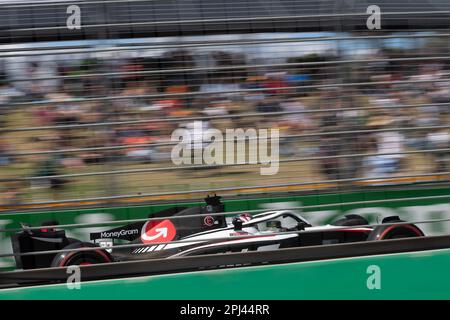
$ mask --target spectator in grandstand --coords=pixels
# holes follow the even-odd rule
[[[60,155],[52,155],[46,157],[38,163],[37,170],[33,176],[39,178],[32,181],[32,187],[40,187],[49,188],[53,190],[59,190],[68,182],[65,178],[55,177],[61,174],[62,166],[62,159]]]
[[[263,100],[259,101],[259,102],[256,107],[257,111],[262,113],[271,112],[278,112],[282,110],[280,104],[280,99],[281,98],[276,95],[269,95]]]
[[[321,166],[321,172],[326,178],[326,180],[336,180],[342,178],[340,173],[341,169],[341,159],[339,158],[340,152],[339,138],[335,136],[329,135],[325,135],[321,138],[320,149],[319,147],[318,157],[320,157],[319,161]]]
[[[37,126],[49,126],[53,124],[55,120],[56,114],[56,107],[53,105],[46,105],[44,106],[38,106],[35,111],[34,109],[33,112],[33,118],[36,123]]]
[[[21,183],[17,182],[10,182],[5,184],[5,188],[2,189],[0,193],[0,204],[3,205],[18,205],[22,201],[23,191],[23,186]]]
[[[266,91],[268,94],[273,95],[285,94],[287,93],[287,89],[282,89],[288,87],[288,85],[286,81],[285,80],[285,72],[274,72],[272,73],[267,73],[266,76],[266,80],[264,86],[267,90]]]
[[[297,129],[301,130],[308,129],[312,125],[310,116],[307,112],[306,106],[297,98],[289,98],[291,99],[286,99],[280,103],[281,111],[290,113],[282,116],[282,121],[291,127],[299,128]]]
[[[49,75],[44,68],[40,64],[36,62],[31,62],[26,72],[26,78],[30,80],[26,88],[28,97],[31,100],[42,100],[47,92],[48,92],[48,88],[46,88],[46,84],[45,80],[39,80],[37,79],[44,78]]]
[[[404,153],[404,146],[405,142],[404,135],[393,127],[395,123],[391,117],[385,115],[381,115],[372,118],[368,125],[372,130],[381,129],[387,131],[379,131],[372,134],[374,141],[371,145],[369,151],[372,154],[366,157],[363,163],[365,168],[367,168],[366,173],[367,177],[373,178],[393,175],[399,171],[402,167],[402,161],[405,157]]]
[[[427,134],[427,149],[431,150],[430,154],[434,156],[436,167],[436,172],[447,172],[449,167],[450,159],[450,154],[448,150],[450,146],[450,130],[446,128],[441,129],[437,129],[432,131]]]
[[[0,140],[0,166],[6,166],[10,164],[11,164],[12,160],[9,154],[9,148],[6,142],[2,141],[1,137]]]
[[[315,129],[314,121],[311,117],[305,104],[297,97],[286,99],[286,100],[280,103],[281,111],[290,113],[280,117],[280,126],[283,128],[286,135],[296,135],[310,132]],[[280,151],[282,155],[299,155],[312,156],[317,149],[310,143],[311,138],[288,137],[281,140]]]

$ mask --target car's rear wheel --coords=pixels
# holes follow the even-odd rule
[[[107,263],[112,261],[112,259],[108,252],[102,249],[98,248],[97,250],[81,251],[75,251],[63,252],[56,255],[53,260],[51,266],[54,267],[64,267],[72,265],[89,265],[94,264]],[[64,247],[64,249],[91,248],[89,247],[96,248],[99,247],[91,243],[85,242],[75,242]]]

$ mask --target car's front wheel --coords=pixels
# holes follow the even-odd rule
[[[380,240],[399,239],[403,238],[420,237],[425,235],[418,227],[413,224],[407,224],[405,225],[395,225],[377,226],[369,235],[367,240],[370,241],[376,240]]]

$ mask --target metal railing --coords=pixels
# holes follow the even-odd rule
[[[186,195],[219,190],[233,195],[262,187],[269,192],[278,186],[303,186],[297,191],[328,191],[343,192],[377,184],[432,182],[448,183],[449,170],[450,68],[448,30],[369,32],[364,31],[344,32],[337,26],[332,33],[278,33],[175,37],[152,39],[89,41],[74,44],[62,43],[50,48],[38,43],[0,47],[0,69],[4,80],[0,87],[0,207],[6,210],[21,206],[62,203],[73,205],[87,200],[110,204],[119,199],[139,199],[146,195]],[[170,139],[174,130],[190,125],[196,120],[218,130],[241,128],[280,129],[279,158],[271,161],[279,166],[279,172],[272,176],[260,176],[261,162],[187,165],[177,167],[171,160],[172,147],[180,142]],[[322,12],[316,14],[192,19],[125,23],[127,27],[142,25],[175,25],[212,22],[231,23],[242,21],[279,21],[303,18],[313,21],[326,18],[367,17],[365,12]],[[445,16],[449,13],[443,6],[441,11],[397,10],[382,12],[386,16]],[[0,4],[9,8],[52,4]],[[109,22],[96,25],[115,28],[123,23]],[[32,31],[56,29],[60,27],[36,26]],[[252,139],[246,139],[244,154],[250,152]],[[214,142],[230,142],[225,137]]]

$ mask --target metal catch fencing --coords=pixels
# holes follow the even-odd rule
[[[51,45],[39,43],[10,45],[0,48],[0,67],[2,80],[0,86],[0,207],[5,210],[36,206],[62,204],[73,205],[146,201],[168,196],[190,198],[209,192],[231,195],[263,192],[341,192],[396,184],[431,183],[447,184],[449,179],[450,95],[449,33],[445,30],[391,30],[384,32],[271,32],[176,36],[152,38],[96,40],[60,42]],[[202,129],[214,129],[224,135],[213,142],[223,146],[222,162],[208,163],[203,159],[180,165],[173,160],[173,150],[181,142],[171,136],[178,129],[192,130],[199,122]],[[252,135],[249,129],[259,133],[262,129],[279,130],[278,149],[269,143],[265,161],[261,157],[258,135]],[[243,141],[224,134],[231,129],[241,129],[248,134]],[[226,162],[227,146],[245,157],[239,161],[236,154]],[[277,167],[275,174],[262,176],[260,168]],[[204,152],[206,142],[202,138],[200,150]],[[250,161],[256,151],[256,161]]]

